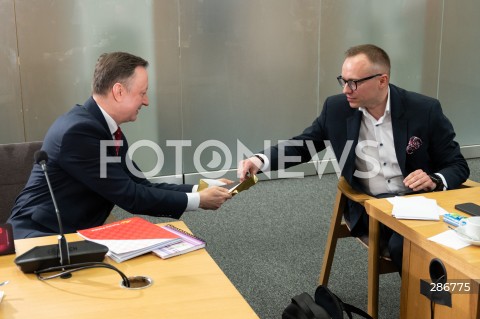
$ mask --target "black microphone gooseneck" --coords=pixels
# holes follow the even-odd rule
[[[57,217],[59,229],[58,241],[59,251],[60,265],[64,266],[70,264],[69,248],[64,234],[63,225],[60,214],[53,191],[49,178],[47,171],[47,167],[46,164],[48,160],[48,154],[42,150],[38,150],[34,155],[35,162],[40,165],[44,173],[52,200],[54,205],[55,211]]]

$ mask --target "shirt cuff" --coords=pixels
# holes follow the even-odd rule
[[[443,188],[444,191],[448,189],[448,185],[443,175],[439,173],[433,173],[438,176],[442,179],[444,187]]]
[[[263,154],[255,154],[253,155],[258,156],[262,158],[263,159],[263,163],[259,169],[264,172],[269,170],[270,164],[270,162],[267,156]]]
[[[198,188],[198,185],[195,185],[192,190],[192,193],[186,193],[188,200],[187,206],[185,210],[186,211],[191,211],[196,210],[199,208],[200,202],[200,195],[197,191],[196,193],[196,188]]]

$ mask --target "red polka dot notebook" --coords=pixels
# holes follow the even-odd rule
[[[164,229],[140,217],[130,218],[88,229],[81,230],[77,231],[79,235],[88,240],[102,244],[109,248],[108,256],[117,262],[121,262],[127,260],[173,243],[181,241],[180,236]]]

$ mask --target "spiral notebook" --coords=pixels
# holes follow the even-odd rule
[[[168,224],[160,227],[178,236],[182,240],[179,242],[170,244],[160,248],[153,250],[153,254],[154,253],[163,259],[165,259],[180,255],[200,249],[205,247],[206,243],[205,241],[191,234],[172,225]]]

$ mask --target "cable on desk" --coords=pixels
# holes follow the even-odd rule
[[[38,279],[44,281],[55,278],[59,277],[63,277],[77,271],[94,268],[106,268],[111,269],[115,271],[122,277],[124,287],[130,287],[130,282],[126,275],[114,266],[103,262],[88,262],[86,263],[81,263],[59,266],[51,267],[35,271],[34,273],[36,274]],[[55,271],[60,271],[59,273],[49,276],[44,277],[40,274],[47,273]]]
[[[430,318],[433,319],[435,318],[435,307],[436,303],[433,300],[433,295],[432,298],[430,300]],[[445,283],[446,279],[446,275],[444,274],[443,274],[435,280],[434,285],[436,285],[439,283]],[[440,260],[441,265],[443,265]],[[432,275],[431,276],[432,278]]]

